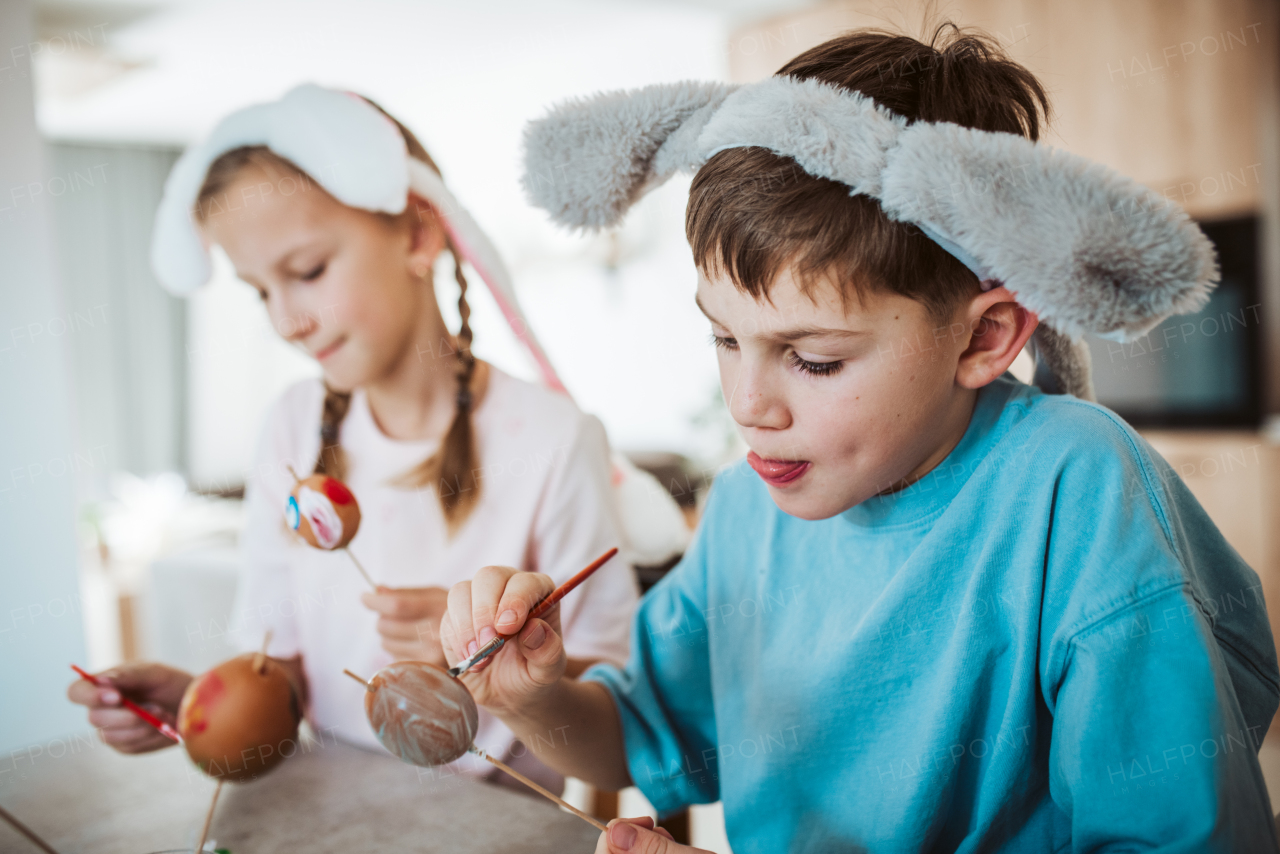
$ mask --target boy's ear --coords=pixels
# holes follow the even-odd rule
[[[1012,293],[1002,286],[978,295],[968,305],[965,314],[970,337],[966,349],[960,354],[956,375],[956,383],[965,388],[976,389],[987,385],[1005,372],[1025,346],[1038,325],[1037,315],[1018,304]]]

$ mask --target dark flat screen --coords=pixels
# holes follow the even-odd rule
[[[1258,296],[1258,219],[1252,217],[1200,224],[1217,249],[1222,280],[1205,307],[1195,315],[1174,316],[1138,341],[1122,343],[1089,337],[1097,399],[1136,426],[1169,427],[1254,427],[1260,422],[1260,339],[1262,310]]]

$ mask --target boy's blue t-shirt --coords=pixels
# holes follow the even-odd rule
[[[803,521],[780,512],[757,475],[740,463],[717,478],[695,541],[682,561],[643,601],[634,625],[631,661],[624,670],[598,665],[586,675],[608,686],[620,711],[631,778],[661,813],[723,799],[728,837],[735,852],[1096,851],[1276,851],[1268,798],[1255,753],[1280,700],[1280,676],[1258,577],[1229,546],[1171,468],[1129,427],[1106,409],[1065,396],[1049,396],[1006,375],[982,390],[964,439],[931,474],[898,493],[876,497],[826,521]]]

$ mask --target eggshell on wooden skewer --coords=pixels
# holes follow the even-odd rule
[[[296,751],[300,711],[292,686],[284,667],[264,656],[248,653],[226,661],[197,678],[188,687],[179,706],[178,727],[192,761],[211,777],[240,782],[260,776]]]
[[[327,550],[343,548],[353,539],[359,529],[361,514],[354,496],[348,487],[337,479],[321,474],[312,474],[295,485],[286,504],[286,523],[312,546]]]
[[[469,751],[600,830],[606,832],[607,826],[486,752],[475,747],[473,739],[478,727],[478,711],[470,692],[458,679],[442,668],[425,662],[401,661],[384,668],[368,681],[347,669],[343,672],[365,686],[366,713],[375,733],[385,748],[407,763],[429,767],[451,762]]]
[[[478,729],[478,710],[473,698],[463,683],[436,665],[418,661],[400,661],[380,670],[368,681],[365,702],[366,713],[374,733],[387,750],[407,763],[427,767],[448,763],[468,752]]]

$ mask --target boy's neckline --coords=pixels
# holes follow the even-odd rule
[[[1005,409],[1005,405],[1024,385],[1011,375],[1006,373],[979,390],[969,422],[961,439],[945,458],[917,481],[897,491],[874,496],[841,513],[840,518],[853,525],[880,530],[914,526],[932,519],[946,508],[987,454],[995,440],[995,428]]]

